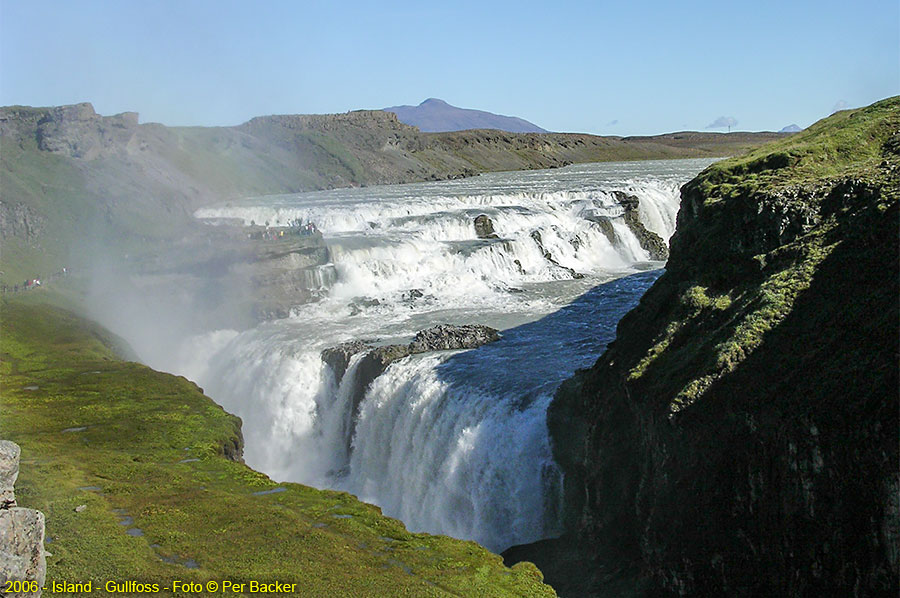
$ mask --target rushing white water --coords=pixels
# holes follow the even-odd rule
[[[577,368],[589,366],[613,336],[616,323],[655,279],[658,271],[627,226],[612,191],[619,190],[637,196],[644,225],[666,239],[674,232],[679,186],[711,161],[692,160],[588,165],[553,170],[494,174],[458,181],[253,198],[198,210],[197,218],[240,218],[246,223],[285,224],[297,218],[314,221],[325,235],[332,262],[309,275],[308,285],[319,288],[321,300],[297,307],[289,319],[267,323],[246,331],[215,331],[185,340],[181,348],[151,364],[193,378],[224,407],[243,418],[247,463],[279,479],[347,490],[403,520],[409,528],[473,539],[494,550],[558,534],[562,479],[552,457],[546,426],[546,409],[557,386]],[[418,354],[394,363],[370,385],[354,421],[351,395],[358,355],[340,381],[319,356],[323,349],[358,338],[378,343],[407,342],[414,333],[436,323],[482,323],[502,329],[503,339],[475,350]],[[491,218],[498,239],[477,239],[472,220],[481,213]],[[615,238],[608,238],[599,221],[609,218]]]

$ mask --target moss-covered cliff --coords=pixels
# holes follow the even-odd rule
[[[890,98],[866,108],[835,114],[793,137],[712,166],[682,188],[682,203],[666,272],[619,325],[616,339],[596,364],[562,386],[547,415],[557,459],[565,470],[570,532],[564,541],[531,551],[561,593],[613,595],[626,590],[635,594],[785,596],[896,594],[900,572],[900,469],[898,459],[898,200],[900,193],[900,98]],[[572,576],[566,561],[588,564],[589,575]]]

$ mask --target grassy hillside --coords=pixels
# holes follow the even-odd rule
[[[900,98],[890,98],[866,108],[839,113],[790,138],[711,166],[682,188],[682,203],[666,272],[619,325],[617,339],[593,367],[562,386],[548,413],[555,454],[566,473],[570,533],[564,542],[516,553],[532,556],[563,594],[572,584],[574,595],[622,595],[623,588],[637,595],[873,595],[896,592],[900,578],[900,486],[898,369],[900,329],[898,291],[898,200],[900,196]],[[592,575],[575,577],[570,564],[580,562]]]
[[[122,343],[102,329],[63,310],[34,302],[35,293],[28,300],[2,301],[0,436],[17,442],[22,448],[21,471],[17,485],[18,504],[43,511],[47,517],[48,582],[92,582],[101,588],[108,580],[159,583],[162,595],[182,595],[171,590],[172,580],[296,583],[295,596],[554,596],[533,564],[504,568],[500,558],[474,543],[406,531],[402,524],[346,493],[316,490],[296,484],[278,484],[240,463],[240,419],[226,413],[189,381],[119,359],[112,349]]]

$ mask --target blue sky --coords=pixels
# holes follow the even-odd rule
[[[256,115],[279,113],[324,113],[416,103],[437,96],[455,105],[518,116],[551,130],[623,135],[705,129],[721,117],[736,119],[735,130],[776,130],[793,122],[805,127],[842,105],[859,106],[900,93],[900,4],[897,0],[705,2],[594,1],[430,3],[426,2],[172,1],[62,2],[0,0],[0,103],[41,106],[90,101],[102,115],[138,110],[142,121],[174,125],[236,125]]]

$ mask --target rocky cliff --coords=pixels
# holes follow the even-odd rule
[[[619,325],[616,339],[595,365],[561,386],[547,415],[556,457],[565,472],[569,532],[563,540],[510,551],[509,561],[529,553],[562,595],[795,596],[896,594],[900,577],[900,467],[898,461],[898,197],[900,193],[900,98],[890,98],[863,109],[838,113],[783,141],[739,158],[714,164],[685,186],[667,270]]]
[[[45,526],[45,518],[43,513],[36,510],[17,506],[14,486],[19,474],[20,447],[15,443],[5,440],[0,440],[0,588],[0,592],[4,597],[17,598],[40,598],[46,575],[46,563],[44,546]]]

